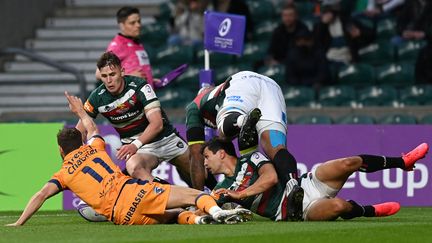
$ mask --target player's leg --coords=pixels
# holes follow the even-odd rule
[[[317,180],[328,186],[333,189],[340,190],[348,178],[351,174],[359,169],[362,165],[362,158],[358,156],[354,156],[352,157],[342,158],[328,161],[318,166],[315,172],[315,176]]]
[[[325,198],[317,200],[313,205],[312,204],[306,213],[305,220],[310,221],[325,221],[334,220],[338,218],[342,214],[348,212],[352,209],[352,205],[348,202],[342,199],[338,198],[332,198],[330,199]]]
[[[190,157],[189,150],[188,148],[184,153],[176,157],[169,162],[176,167],[179,174],[182,180],[186,182],[191,188],[192,186],[190,171],[190,162],[189,155]]]
[[[391,168],[400,168],[409,171],[413,169],[415,162],[425,157],[428,151],[429,147],[427,143],[422,143],[408,153],[404,154],[400,157],[374,156],[376,155],[358,155],[362,158],[363,162],[362,166],[359,169],[360,171],[368,173]]]
[[[364,216],[365,217],[379,217],[390,216],[396,213],[400,210],[400,204],[396,202],[387,202],[379,204],[371,205],[361,205],[352,200],[350,200],[346,201],[352,205],[351,210],[348,211],[341,214],[340,213],[340,217],[347,220],[348,219],[352,219],[352,218]]]
[[[305,217],[305,220],[312,221],[321,221],[336,220],[339,216],[345,219],[351,219],[357,217],[381,217],[388,216],[392,215],[396,213],[400,210],[400,205],[396,202],[387,202],[379,204],[362,206],[351,200],[347,201],[339,198],[333,198],[329,199],[321,199],[315,202],[308,210]]]
[[[157,157],[151,154],[141,153],[137,153],[132,156],[126,161],[126,169],[131,177],[143,180],[153,181],[154,177],[152,176],[151,171],[158,166],[159,162]]]
[[[226,223],[235,223],[244,220],[248,220],[252,214],[249,210],[241,208],[242,209],[223,210],[219,207],[213,197],[200,191],[195,189],[176,186],[171,186],[170,192],[166,208],[168,209],[173,208],[183,207],[195,205],[199,209],[208,214],[212,216],[216,221]]]
[[[282,131],[274,129],[269,129],[262,132],[260,136],[260,142],[261,146],[266,154],[274,165],[279,179],[282,183],[286,183],[288,181],[293,178],[297,178],[297,162],[294,156],[287,150],[286,145],[286,135]]]
[[[177,222],[179,224],[213,224],[217,223],[210,214],[203,214],[199,215],[195,213],[197,212],[191,211],[183,211],[178,215]]]

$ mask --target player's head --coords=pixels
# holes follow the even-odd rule
[[[106,88],[111,94],[116,95],[120,94],[124,88],[124,82],[123,78],[124,74],[124,70],[121,66],[121,62],[119,58],[112,52],[104,52],[97,62],[97,67],[100,73],[100,77]]]
[[[80,131],[78,129],[74,128],[68,128],[66,127],[64,128],[58,132],[57,137],[57,142],[60,147],[60,150],[62,157],[66,156],[66,155],[74,150],[79,148],[83,143],[82,142],[82,135]]]
[[[203,145],[201,152],[204,157],[204,165],[211,173],[215,174],[219,174],[223,173],[223,165],[225,160],[233,157],[237,158],[237,157],[233,143],[230,141],[223,140],[217,137],[215,137]]]
[[[117,21],[119,25],[121,33],[126,36],[136,38],[139,36],[141,27],[141,19],[139,10],[134,7],[126,6],[119,9],[116,16],[117,16]]]

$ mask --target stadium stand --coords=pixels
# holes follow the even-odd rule
[[[375,123],[375,119],[372,116],[366,115],[348,114],[337,119],[336,122],[338,124],[373,124]]]
[[[297,124],[331,124],[333,123],[331,117],[330,117],[326,115],[303,115],[305,116],[301,116],[296,119],[295,119],[294,123]]]
[[[157,22],[153,16],[158,14],[160,1],[147,0],[139,1],[134,0],[116,1],[89,0],[89,1],[79,0],[75,1],[65,1],[67,6],[55,10],[52,16],[47,18],[44,27],[36,29],[34,38],[25,40],[25,48],[36,53],[76,68],[83,73],[87,81],[87,91],[93,90],[96,82],[94,75],[96,60],[105,49],[110,40],[118,31],[116,20],[114,16],[118,8],[126,4],[132,4],[138,6],[143,16],[142,21],[143,27]],[[64,89],[74,94],[79,94],[79,87],[74,76],[66,73],[61,73],[49,66],[28,59],[22,56],[16,56],[5,61],[3,67],[4,72],[0,74],[0,89],[2,94],[0,100],[0,112],[63,111],[67,110],[66,101],[63,96]]]
[[[350,105],[351,102],[355,100],[356,96],[356,94],[355,89],[351,86],[329,86],[320,90],[318,98],[319,102],[324,106],[346,106]]]
[[[390,115],[386,115],[382,117],[378,120],[378,123],[383,124],[416,124],[417,122],[415,117],[411,115],[405,114],[392,114]]]

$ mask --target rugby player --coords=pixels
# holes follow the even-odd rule
[[[353,200],[346,201],[336,196],[350,175],[357,171],[368,173],[391,168],[400,168],[406,171],[411,171],[418,160],[424,158],[429,148],[428,143],[423,143],[401,157],[393,157],[370,155],[361,155],[328,161],[318,166],[316,170],[304,174],[298,179],[300,185],[304,190],[301,219],[312,221],[334,220],[338,218],[349,219],[362,216],[369,217],[379,217],[393,215],[399,211],[400,205],[396,202],[389,202],[373,205],[360,205]],[[203,153],[205,167],[214,174],[225,174],[225,179],[216,186],[213,193],[220,204],[229,201],[234,201],[260,215],[276,221],[286,220],[287,210],[289,200],[286,196],[292,184],[278,181],[275,169],[265,156],[258,152],[237,158],[232,143],[215,138],[204,145]]]
[[[63,163],[61,168],[42,189],[32,197],[20,217],[15,223],[10,224],[6,226],[22,226],[40,208],[47,199],[65,189],[69,189],[89,205],[97,212],[116,224],[126,225],[141,224],[154,224],[168,222],[177,217],[179,212],[169,210],[194,205],[204,212],[210,215],[213,220],[220,223],[237,223],[252,215],[247,209],[222,210],[211,196],[200,191],[185,187],[174,186],[136,179],[123,174],[118,166],[113,163],[105,150],[105,143],[98,130],[97,126],[84,110],[82,102],[78,97],[72,96],[65,92],[70,108],[80,119],[88,137],[88,144],[82,144],[82,133],[76,128],[64,128],[56,135]],[[180,215],[178,221],[182,223],[192,222],[197,223],[202,223],[201,218],[191,213]]]
[[[140,43],[139,39],[141,28],[141,18],[139,10],[134,7],[126,6],[118,9],[116,16],[120,32],[111,41],[108,46],[106,51],[111,51],[117,55],[121,61],[126,75],[136,76],[144,79],[155,89],[154,83],[160,82],[160,80],[153,77],[150,61],[148,55],[142,43]],[[99,69],[97,67],[95,75],[97,80],[101,80]]]
[[[123,144],[117,153],[117,159],[126,159],[126,172],[133,177],[144,180],[154,180],[151,171],[159,165],[163,161],[168,161],[176,166],[182,179],[190,186],[190,174],[189,151],[187,144],[179,135],[175,129],[170,123],[152,87],[145,80],[138,77],[126,75],[118,57],[113,52],[106,52],[99,58],[97,64],[103,84],[101,85],[92,92],[85,103],[84,108],[91,117],[95,118],[99,113],[105,117],[119,133],[122,144]],[[78,122],[77,128],[81,127]]]
[[[231,76],[223,83],[215,87],[206,87],[200,90],[199,95],[186,107],[187,117],[186,115],[187,138],[191,154],[191,173],[193,186],[199,189],[203,188],[206,177],[206,173],[200,151],[205,139],[204,130],[205,126],[218,129],[220,135],[230,139],[240,134],[239,145],[241,154],[246,154],[255,150],[259,142],[265,153],[269,157],[276,169],[280,181],[285,183],[292,179],[297,177],[297,166],[295,158],[286,148],[287,119],[285,101],[280,87],[275,81],[263,75],[249,71],[241,71]]]

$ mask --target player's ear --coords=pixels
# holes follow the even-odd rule
[[[219,154],[219,159],[224,159],[226,157],[226,153],[223,149],[220,149],[220,151],[219,149],[217,153]]]
[[[64,158],[65,156],[64,152],[60,145],[58,146],[61,157]]]
[[[123,68],[121,68],[121,76],[123,77],[125,74],[125,69]]]

